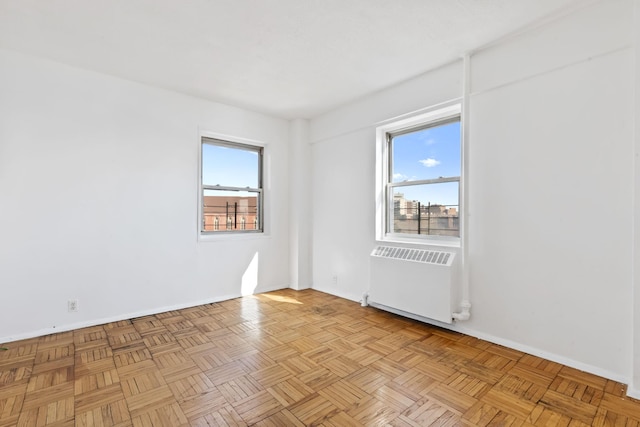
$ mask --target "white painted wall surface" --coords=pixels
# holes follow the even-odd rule
[[[453,63],[387,91],[380,92],[334,111],[311,121],[311,144],[312,172],[311,199],[313,214],[313,288],[357,301],[369,287],[369,255],[375,244],[375,164],[375,128],[378,123],[460,96],[459,90],[462,70],[460,63]]]
[[[406,114],[461,96],[462,63],[460,61],[442,67],[395,86],[391,89],[378,92],[313,119],[310,124],[311,143],[317,142],[332,138],[338,135],[349,134],[356,130],[370,129],[372,124],[391,120]]]
[[[369,254],[373,247],[374,209],[372,198],[374,190],[373,176],[375,153],[374,146],[375,138],[373,130],[363,130],[339,137],[312,146],[313,177],[311,189],[314,220],[313,225],[313,288],[356,301],[360,300],[369,280]]]
[[[289,212],[290,244],[290,287],[297,290],[310,288],[312,284],[311,265],[311,237],[312,219],[310,185],[311,175],[310,170],[311,164],[309,138],[309,121],[304,119],[291,120],[290,131],[289,169],[290,173]]]
[[[632,92],[619,82],[631,83],[631,58],[630,51],[622,51],[548,73],[472,97],[470,124],[471,190],[470,255],[472,273],[471,280],[474,317],[471,327],[514,342],[554,353],[589,366],[601,368],[609,376],[626,376],[631,353],[629,342],[632,311],[628,301],[631,295],[632,157]]]
[[[469,232],[471,320],[456,326],[459,330],[624,382],[631,380],[632,346],[632,289],[633,145],[632,3],[628,0],[601,1],[477,53],[471,57],[471,97],[469,122],[470,214]],[[374,245],[374,128],[382,121],[462,96],[460,64],[453,64],[312,120],[312,136],[314,236],[314,288],[356,300],[368,289],[369,253]],[[332,272],[338,272],[338,284],[332,283]]]
[[[634,346],[632,366],[632,379],[629,385],[628,394],[635,398],[640,399],[640,0],[634,0],[634,19],[635,61],[634,65],[635,81],[635,112],[634,165],[634,221],[633,236],[634,240],[633,253],[633,285],[634,289],[633,296],[634,311],[633,330],[633,340]]]
[[[289,286],[288,171],[288,122],[138,84],[0,50],[0,283],[2,306],[0,313],[0,342],[101,321],[238,296],[242,291],[242,284],[264,290]],[[268,235],[204,242],[198,241],[198,164],[200,130],[266,142],[265,163],[267,171],[265,182]],[[68,299],[79,300],[79,312],[67,313]]]

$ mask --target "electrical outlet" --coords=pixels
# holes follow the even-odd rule
[[[77,312],[78,310],[78,300],[68,300],[68,312]]]
[[[337,285],[338,283],[338,275],[336,274],[335,273],[332,277],[332,283],[333,285]]]

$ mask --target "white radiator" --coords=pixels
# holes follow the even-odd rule
[[[371,280],[367,303],[402,314],[406,314],[410,317],[417,316],[436,320],[447,323],[452,323],[452,314],[455,309],[456,295],[456,287],[454,282],[458,276],[457,271],[456,253],[452,252],[426,250],[384,246],[378,246],[372,251],[370,260],[371,270]]]

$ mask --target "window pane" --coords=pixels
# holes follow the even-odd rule
[[[202,146],[202,184],[212,186],[219,185],[227,187],[254,188],[259,188],[259,155],[258,151],[214,145],[205,143]]]
[[[394,183],[443,177],[459,177],[461,164],[460,149],[460,122],[456,121],[392,137],[391,146],[392,156],[391,174],[390,181]]]
[[[459,237],[459,213],[458,198],[459,182],[427,184],[395,187],[390,195],[389,229],[394,233],[451,236]]]
[[[259,192],[204,190],[203,195],[203,218],[202,231],[230,231],[253,230],[260,230],[259,205]]]

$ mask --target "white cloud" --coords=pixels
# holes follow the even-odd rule
[[[437,160],[433,158],[426,158],[428,159],[420,160],[418,161],[426,167],[431,168],[429,167],[434,167],[440,164],[440,161]]]
[[[407,181],[408,179],[409,178],[405,175],[400,173],[394,173],[393,176],[394,181]]]

